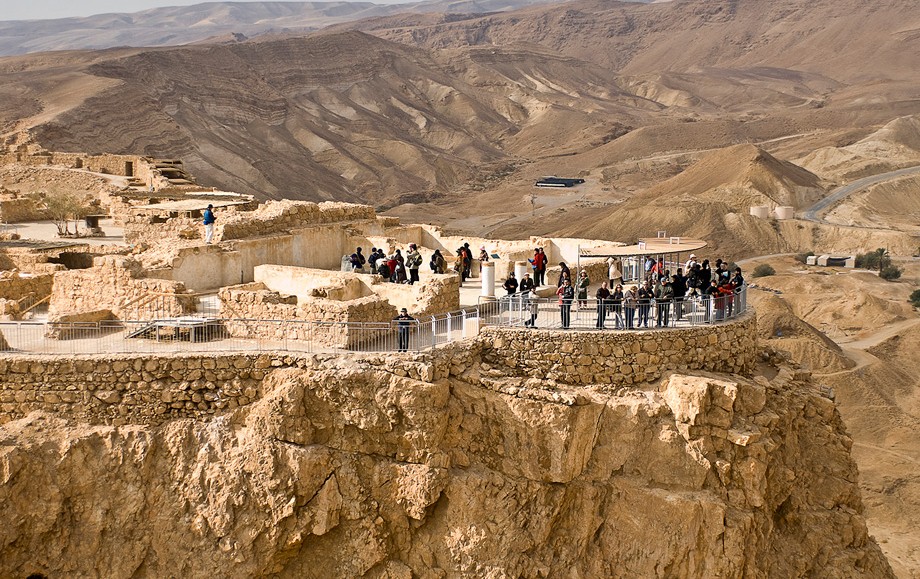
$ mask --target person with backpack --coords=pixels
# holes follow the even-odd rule
[[[408,284],[412,285],[419,280],[419,268],[423,261],[423,259],[415,243],[410,243],[406,258],[406,267],[409,272],[409,277]]]

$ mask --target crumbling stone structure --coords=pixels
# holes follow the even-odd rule
[[[183,283],[166,280],[145,278],[139,263],[130,257],[118,256],[106,256],[94,259],[94,268],[56,272],[54,276],[49,312],[52,317],[70,314],[104,311],[111,311],[118,319],[140,320],[162,317],[185,315],[195,311],[195,298],[187,293]]]

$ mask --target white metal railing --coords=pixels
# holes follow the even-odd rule
[[[51,322],[0,322],[1,346],[0,353],[35,354],[79,354],[249,351],[328,352],[342,351],[367,352],[421,351],[476,335],[480,324],[478,310],[474,308],[403,322],[323,322],[303,320],[269,320],[185,317],[134,321],[114,320],[109,321],[61,323]]]
[[[735,290],[732,295],[722,295],[710,296],[703,294],[690,295],[678,300],[661,301],[653,299],[635,304],[631,307],[624,303],[606,300],[602,303],[595,299],[582,300],[574,299],[562,304],[558,298],[545,298],[529,299],[520,294],[505,296],[495,301],[479,304],[482,323],[487,325],[565,329],[634,329],[692,327],[713,324],[736,318],[747,310],[747,286]]]

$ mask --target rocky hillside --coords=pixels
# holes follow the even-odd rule
[[[256,35],[301,33],[334,24],[398,13],[450,12],[456,14],[491,12],[513,9],[543,2],[548,0],[481,0],[462,2],[447,0],[428,1],[393,4],[341,1],[320,2],[264,1],[236,2],[210,2],[187,6],[168,6],[132,13],[111,13],[79,18],[61,18],[27,21],[0,21],[0,55],[14,55],[35,52],[106,48],[128,46],[173,46],[205,41],[239,42]]]
[[[215,416],[135,423],[118,417],[112,427],[36,412],[0,427],[0,539],[0,574],[7,576],[217,576],[232,568],[239,575],[294,577],[580,577],[892,577],[890,567],[866,529],[848,437],[833,402],[821,395],[807,375],[770,356],[754,376],[668,374],[658,382],[620,388],[580,387],[510,376],[499,365],[485,363],[479,345],[457,347],[407,361],[384,357],[261,358],[245,377],[234,359],[172,361],[173,372],[192,380],[221,375],[244,385],[253,402]],[[196,408],[191,401],[166,401],[164,408]],[[128,400],[105,395],[106,405]]]
[[[785,1],[767,4],[753,0],[641,4],[579,0],[481,16],[431,13],[372,19],[305,37],[278,33],[264,40],[163,49],[118,49],[102,52],[39,54],[0,60],[0,127],[8,139],[27,129],[46,149],[142,153],[165,158],[179,156],[202,183],[270,198],[359,200],[440,224],[460,219],[470,201],[494,216],[504,236],[566,229],[564,221],[595,215],[597,206],[616,202],[676,174],[706,151],[749,142],[769,151],[782,147],[784,160],[803,157],[820,148],[845,145],[865,137],[895,117],[916,114],[916,69],[906,57],[915,42],[915,15],[907,1],[887,0],[880,4]],[[534,179],[553,174],[587,177],[588,184],[572,198],[547,198],[543,211],[523,221],[518,201],[532,192]],[[645,222],[643,235],[657,228]],[[479,233],[498,231],[478,225]]]

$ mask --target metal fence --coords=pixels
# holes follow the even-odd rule
[[[573,300],[564,304],[557,298],[528,299],[522,295],[505,296],[493,302],[485,302],[480,305],[481,322],[487,325],[582,330],[611,329],[633,329],[691,327],[717,323],[737,317],[747,311],[747,287],[741,287],[733,295],[712,297],[704,295],[689,296],[679,300],[661,301],[654,300],[631,307],[621,304],[617,305],[607,300],[601,304],[596,300]]]
[[[411,321],[372,323],[345,323],[296,320],[266,320],[187,317],[137,321],[112,321],[68,323],[40,322],[0,322],[0,331],[6,343],[0,352],[34,354],[96,354],[119,353],[217,352],[222,351],[245,352],[277,351],[310,353],[351,351],[366,352],[422,351],[435,346],[460,340],[477,334],[480,322],[477,309],[468,309]]]

